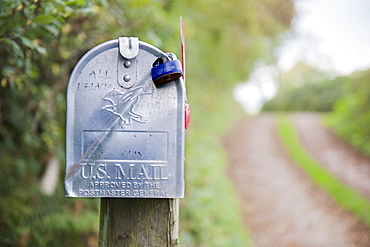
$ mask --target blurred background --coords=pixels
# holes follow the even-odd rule
[[[185,24],[187,67],[187,97],[191,105],[192,119],[187,133],[185,174],[186,178],[186,195],[181,201],[180,222],[180,243],[184,246],[248,246],[250,241],[241,222],[238,203],[231,185],[224,173],[227,163],[226,155],[220,145],[220,137],[225,134],[231,123],[247,114],[256,114],[262,110],[277,111],[314,111],[331,112],[335,130],[369,156],[370,88],[368,81],[370,74],[369,38],[367,29],[369,4],[365,1],[336,1],[333,7],[328,1],[306,0],[205,0],[201,1],[161,0],[1,0],[0,5],[0,241],[0,246],[97,246],[99,222],[99,199],[69,199],[64,197],[65,127],[65,101],[68,78],[75,64],[88,50],[103,42],[123,36],[134,36],[167,52],[173,52],[180,57],[179,16],[183,17]]]

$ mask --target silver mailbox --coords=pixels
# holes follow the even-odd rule
[[[185,90],[182,78],[157,86],[153,83],[151,72],[152,68],[158,60],[166,62],[174,58],[155,47],[140,41],[136,38],[120,38],[106,42],[97,46],[84,55],[74,68],[69,81],[67,92],[66,166],[65,183],[66,197],[117,197],[140,198],[182,198],[184,194],[184,118]]]

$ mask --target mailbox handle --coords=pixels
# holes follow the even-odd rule
[[[127,59],[132,59],[136,57],[139,51],[139,39],[136,37],[119,37],[119,49],[121,56],[122,56]]]

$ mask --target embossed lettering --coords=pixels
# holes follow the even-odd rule
[[[78,83],[77,86],[77,90],[91,91],[92,90],[104,90],[108,88],[112,88],[112,85],[109,83],[90,82],[89,82],[84,82],[86,83]]]
[[[148,176],[147,172],[144,166],[145,165],[141,165],[141,171],[139,172],[138,179],[140,179],[140,177],[144,177],[141,179],[150,179]]]
[[[93,172],[93,166],[96,164],[90,163],[88,164],[84,163],[80,163],[81,169],[81,176],[83,179],[87,179],[91,178],[91,176]],[[86,174],[85,169],[85,168],[87,165],[90,166],[90,172],[88,175],[84,175]]]
[[[100,69],[96,71],[94,70],[89,73],[89,78],[98,79],[110,78],[112,77],[108,76],[108,70],[104,70]]]
[[[133,168],[136,166],[134,164],[130,164],[129,174],[129,178],[127,179],[135,179],[137,178],[133,177]]]
[[[85,180],[106,180],[104,181],[99,181],[90,183],[90,187],[103,187],[103,185],[108,187],[112,187],[107,180],[113,179],[117,181],[122,180],[151,181],[168,180],[171,175],[167,171],[165,164],[130,164],[108,163],[80,163],[80,169],[79,176]],[[142,182],[143,186],[145,185],[147,189],[158,189],[159,184],[158,186],[157,182]]]
[[[126,175],[121,165],[119,164],[115,164],[116,168],[116,175],[115,179],[121,179],[126,177]]]
[[[168,180],[168,176],[166,177],[164,177],[164,174],[163,167],[165,167],[165,165],[153,165],[155,164],[151,165],[151,166],[153,169],[153,179],[156,180]],[[154,172],[157,170],[159,172]],[[157,175],[157,176],[155,175],[156,173]],[[156,169],[157,168],[159,169]]]
[[[109,179],[111,177],[107,176],[106,168],[106,164],[101,164],[99,165],[98,165],[96,177],[100,179],[107,178]]]

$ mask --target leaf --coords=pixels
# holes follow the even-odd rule
[[[107,0],[99,0],[98,2],[104,7],[106,8],[109,7],[109,4]]]
[[[58,35],[60,30],[54,25],[47,25],[43,27],[47,30],[47,31],[55,36],[56,36]]]
[[[46,55],[46,48],[45,48],[41,46],[35,45],[35,48],[37,52],[44,55],[45,53]]]
[[[24,58],[24,54],[21,47],[18,44],[18,43],[11,39],[6,38],[2,38],[1,40],[0,38],[0,43],[3,42],[9,44],[12,48],[12,52],[16,55],[22,59]]]
[[[54,17],[53,15],[42,15],[38,16],[35,18],[33,20],[34,23],[47,24],[51,23],[53,21]]]
[[[68,1],[66,5],[69,6],[74,5],[78,6],[82,6],[86,3],[85,2],[84,0],[72,0]]]
[[[33,42],[29,39],[24,37],[20,37],[21,41],[22,41],[23,45],[31,49],[31,50],[35,50],[39,53],[41,54],[45,54],[46,53],[46,49],[45,48],[38,45]]]
[[[94,13],[95,9],[94,7],[85,7],[87,8],[82,8],[78,9],[78,11],[76,12],[86,14]]]
[[[23,45],[31,49],[34,49],[35,47],[35,46],[30,39],[27,38],[23,36],[21,36],[20,39],[22,41]]]

